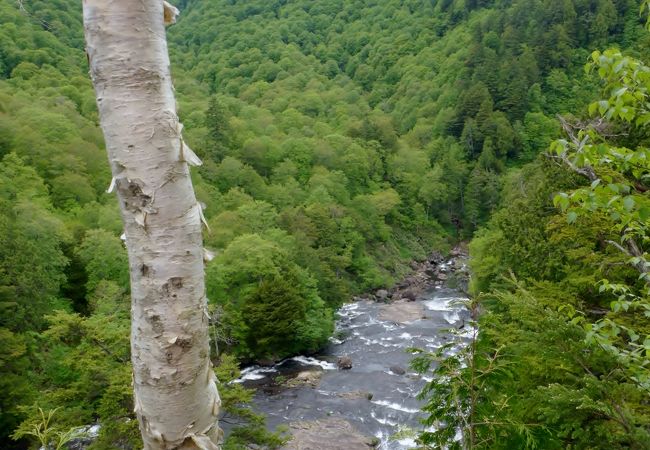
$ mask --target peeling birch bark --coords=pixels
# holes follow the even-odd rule
[[[220,401],[209,357],[208,317],[205,293],[201,220],[201,208],[196,200],[190,180],[188,163],[197,163],[183,143],[175,105],[165,33],[164,22],[172,22],[177,11],[161,0],[83,0],[84,26],[92,80],[95,88],[101,123],[113,176],[111,187],[116,189],[125,226],[125,236],[129,257],[132,300],[131,342],[135,407],[146,450],[218,450],[221,433],[217,423]]]

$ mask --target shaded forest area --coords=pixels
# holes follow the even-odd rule
[[[206,269],[216,347],[240,360],[275,359],[320,348],[333,331],[333,311],[355,293],[391,285],[409,271],[408,263],[471,236],[486,223],[473,245],[476,292],[499,288],[515,294],[498,277],[512,269],[518,280],[533,279],[540,283],[539,297],[552,299],[525,310],[529,320],[569,296],[577,303],[591,298],[593,285],[600,275],[591,268],[612,255],[588,251],[600,237],[598,222],[587,220],[580,229],[562,225],[551,197],[559,191],[576,188],[581,183],[539,156],[561,132],[557,114],[585,115],[587,104],[600,97],[599,81],[582,69],[593,49],[618,46],[628,54],[648,61],[649,35],[644,31],[637,0],[492,0],[283,1],[188,0],[175,3],[183,10],[179,23],[167,31],[174,78],[186,139],[205,164],[192,175],[210,230],[205,232],[205,245],[215,256]],[[120,238],[122,226],[114,197],[106,193],[110,178],[83,43],[80,5],[72,0],[0,2],[0,345],[0,441],[4,448],[26,448],[27,440],[15,442],[8,438],[19,425],[39,418],[36,408],[57,409],[57,424],[63,428],[101,421],[102,429],[93,449],[140,445],[130,387],[128,261]],[[565,381],[543,378],[550,369],[564,364],[539,354],[540,377],[516,383],[522,409],[530,393],[524,387]],[[533,355],[538,336],[515,329],[506,339],[531,344],[514,351]],[[560,448],[578,438],[566,431],[566,438],[547,439],[548,448]],[[568,419],[549,407],[551,434]],[[647,419],[647,402],[638,397],[634,414]],[[583,439],[618,436],[605,426]],[[499,324],[514,322],[503,308]],[[559,318],[540,334],[566,322]]]

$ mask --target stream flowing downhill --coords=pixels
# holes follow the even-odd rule
[[[411,320],[391,321],[391,314],[386,312],[386,307],[396,307],[362,299],[339,308],[335,336],[321,353],[313,357],[299,356],[285,360],[271,367],[252,366],[244,370],[239,381],[249,386],[258,388],[254,402],[257,410],[267,415],[269,426],[333,418],[345,420],[361,434],[372,437],[381,450],[399,450],[415,447],[414,439],[407,438],[390,438],[403,427],[421,430],[421,402],[415,398],[430,377],[418,375],[408,368],[413,355],[406,350],[413,347],[433,351],[455,338],[461,346],[474,332],[470,324],[470,313],[465,305],[466,296],[458,290],[445,287],[439,282],[420,294],[415,301],[403,304],[419,308],[420,313]],[[291,383],[291,379],[300,379],[307,372],[317,374],[315,383]],[[336,363],[339,357],[350,357],[353,366],[347,370],[339,370]],[[347,448],[343,442],[332,442],[332,446],[310,447],[315,448]],[[456,336],[451,335],[450,328],[461,330]]]

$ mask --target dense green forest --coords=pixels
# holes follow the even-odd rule
[[[584,327],[566,315],[567,306],[601,318],[617,290],[598,288],[601,279],[633,286],[634,296],[643,291],[633,267],[605,241],[618,239],[620,228],[602,209],[578,215],[579,200],[553,203],[554,194],[576,192],[589,183],[554,159],[541,156],[563,132],[557,114],[587,118],[587,105],[601,96],[599,76],[582,70],[593,50],[616,46],[629,55],[649,62],[650,35],[644,30],[637,0],[332,0],[316,2],[304,0],[189,0],[176,2],[183,14],[167,32],[180,114],[187,140],[205,163],[192,176],[210,228],[204,235],[206,248],[215,255],[206,270],[216,348],[244,362],[310,352],[322,347],[333,330],[333,311],[355,293],[392,285],[409,271],[409,262],[473,237],[474,292],[483,293],[481,349],[507,348],[507,357],[516,368],[496,380],[481,402],[494,405],[508,396],[508,427],[498,428],[505,448],[522,448],[533,441],[540,448],[646,448],[650,417],[647,393],[618,366],[617,357],[586,342]],[[93,449],[140,446],[131,397],[129,357],[129,298],[127,254],[120,239],[122,227],[115,198],[105,191],[111,182],[82,40],[81,6],[74,0],[1,0],[0,5],[0,339],[0,441],[2,448],[27,448],[31,441],[9,439],[16,428],[39,418],[37,408],[56,410],[57,425],[64,429],[100,421],[103,426]],[[646,186],[648,180],[623,167],[601,169],[618,183]],[[648,141],[642,128],[613,139],[614,145],[635,148]],[[638,313],[617,313],[624,323],[637,320]],[[243,431],[242,439],[271,439]],[[635,332],[647,336],[647,318]]]
[[[425,390],[429,420],[445,420],[447,427],[419,436],[424,443],[455,448],[453,425],[462,427],[470,448],[619,448],[650,449],[650,359],[650,266],[648,256],[650,214],[647,92],[650,81],[650,67],[615,50],[592,53],[587,71],[595,71],[604,83],[602,98],[588,107],[593,119],[562,119],[566,136],[552,143],[550,151],[524,167],[510,172],[503,186],[503,204],[471,242],[474,301],[473,307],[480,311],[478,338],[461,355],[448,358],[436,369],[439,376]],[[424,355],[415,364],[424,370],[440,355]],[[454,409],[459,406],[468,414],[460,416]]]

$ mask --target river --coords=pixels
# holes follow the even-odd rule
[[[364,435],[373,436],[381,450],[401,450],[415,447],[411,438],[390,439],[402,426],[421,430],[421,402],[415,398],[429,378],[419,376],[408,367],[413,356],[406,350],[412,347],[435,350],[454,338],[448,330],[452,327],[461,330],[461,336],[469,337],[474,332],[468,324],[470,315],[463,302],[467,298],[461,292],[441,285],[433,286],[408,305],[419,307],[423,314],[418,314],[416,320],[397,322],[390,320],[390,312],[386,309],[397,305],[388,306],[367,300],[347,304],[338,310],[337,331],[329,346],[320,354],[314,357],[297,357],[288,359],[272,367],[249,367],[243,372],[241,382],[258,388],[254,402],[256,410],[266,414],[269,426],[335,417],[345,419]],[[277,388],[278,384],[272,382],[279,376],[287,380],[301,372],[320,370],[320,383]],[[348,370],[337,369],[336,360],[344,355],[352,359],[352,368]]]

